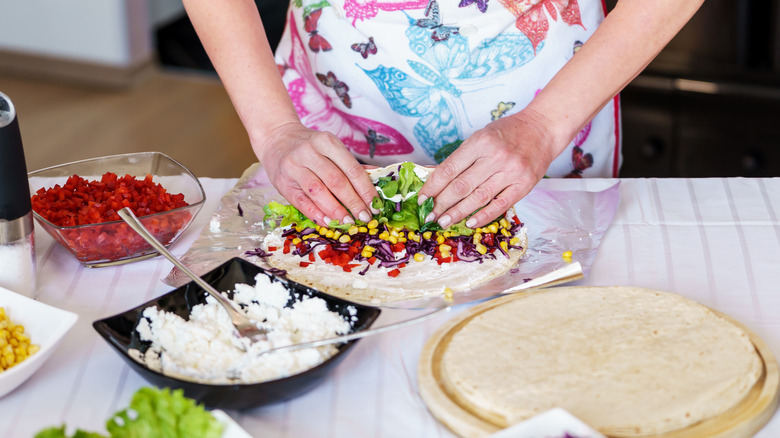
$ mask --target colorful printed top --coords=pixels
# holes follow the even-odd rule
[[[292,0],[287,25],[276,53],[277,64],[302,123],[311,128],[335,133],[358,159],[366,163],[385,165],[404,160],[427,165],[442,162],[464,139],[493,120],[515,112],[527,105],[602,22],[606,10],[602,0]],[[619,101],[616,96],[582,131],[552,164],[546,175],[558,177],[616,177],[620,162]]]

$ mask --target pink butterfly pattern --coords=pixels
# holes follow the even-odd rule
[[[345,0],[344,5],[345,16],[352,19],[353,27],[357,20],[366,20],[376,17],[379,11],[383,11],[390,12],[394,11],[423,9],[428,6],[428,0],[407,0],[395,1],[391,0],[385,1],[369,0],[365,1],[361,0]]]
[[[557,21],[559,14],[562,21],[571,26],[578,25],[583,26],[580,13],[579,5],[577,0],[499,0],[500,3],[516,17],[516,27],[529,38],[535,50],[541,42],[546,39],[549,28],[549,24],[545,9],[553,20]]]
[[[303,42],[297,28],[294,16],[291,12],[289,25],[292,45],[290,56],[284,69],[284,76],[291,99],[302,123],[310,128],[333,133],[354,153],[364,155],[405,155],[413,152],[413,147],[403,135],[391,127],[376,121],[349,114],[335,107],[333,101],[320,89],[319,80],[311,70]],[[325,78],[329,75],[318,74]]]

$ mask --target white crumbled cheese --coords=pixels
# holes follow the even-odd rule
[[[268,340],[243,344],[248,346],[248,352],[237,347],[243,339],[237,339],[227,312],[211,297],[207,297],[207,303],[193,307],[188,320],[154,307],[147,307],[136,329],[141,340],[150,341],[151,345],[145,353],[135,350],[129,352],[134,359],[163,374],[192,381],[217,384],[254,383],[281,378],[299,373],[322,363],[338,351],[334,345],[273,353],[261,356],[256,353],[276,347],[328,338],[347,333],[350,329],[350,323],[337,313],[328,310],[325,300],[305,296],[290,307],[285,307],[291,298],[289,291],[279,282],[272,282],[267,275],[259,274],[256,278],[256,285],[236,284],[233,301],[247,307],[243,310],[261,327],[269,328]],[[356,309],[352,305],[348,309],[350,320],[355,321]]]

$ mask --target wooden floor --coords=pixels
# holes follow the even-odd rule
[[[0,75],[0,90],[11,98],[16,107],[24,146],[28,171],[77,160],[115,154],[144,151],[157,151],[165,153],[183,164],[199,177],[239,177],[244,169],[257,160],[251,149],[246,133],[223,87],[216,77],[205,74],[163,70],[154,68],[132,88],[121,90],[108,90],[21,77]]]

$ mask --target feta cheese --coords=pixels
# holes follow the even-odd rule
[[[167,375],[187,380],[213,384],[256,383],[291,376],[318,365],[339,351],[335,345],[258,355],[262,351],[281,346],[324,339],[347,333],[351,327],[349,322],[336,312],[329,311],[325,300],[304,296],[290,307],[285,307],[292,297],[288,290],[279,282],[271,281],[267,275],[259,274],[255,279],[257,285],[236,284],[233,301],[242,306],[247,315],[262,327],[269,328],[268,340],[244,344],[249,350],[243,351],[240,347],[245,339],[237,338],[228,315],[212,297],[207,297],[206,303],[193,307],[188,320],[155,307],[146,308],[136,330],[141,340],[152,342],[144,354],[137,350],[129,350],[130,356],[152,369]],[[357,309],[348,309],[352,321]]]

